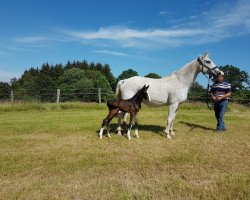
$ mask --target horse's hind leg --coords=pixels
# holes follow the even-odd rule
[[[138,131],[138,114],[136,114],[135,117],[135,134],[136,138],[139,138]]]
[[[123,112],[119,112],[121,113],[118,113],[118,124],[117,131],[118,131],[117,135],[121,136],[122,135],[121,132],[121,119],[123,116]]]
[[[109,115],[103,120],[102,125],[99,133],[99,137],[101,140],[103,136],[103,132],[105,125],[106,127],[108,123],[108,119]]]
[[[125,130],[126,131],[127,131],[127,127],[126,122],[128,114],[129,113],[124,113],[123,118],[123,127]]]
[[[121,136],[122,135],[121,132],[121,128],[122,130],[121,126],[121,122],[123,119],[123,123],[122,126],[125,131],[127,131],[126,123],[126,119],[128,115],[128,113],[122,112],[121,111],[118,115],[118,124],[117,131],[118,131],[117,135]]]

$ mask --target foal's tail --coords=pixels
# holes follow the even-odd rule
[[[116,89],[116,97],[114,98],[119,99],[121,98],[121,89],[120,88],[121,86],[124,82],[124,80],[119,80],[121,81],[118,81]]]
[[[109,110],[118,109],[118,104],[117,100],[112,100],[108,102],[107,101],[107,105],[109,109]]]

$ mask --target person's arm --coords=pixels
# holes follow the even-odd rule
[[[226,99],[226,98],[231,96],[231,92],[229,92],[227,93],[221,97],[216,98],[219,100]]]
[[[213,102],[217,99],[216,98],[212,92],[210,92],[211,99]]]

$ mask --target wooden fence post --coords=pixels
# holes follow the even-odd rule
[[[57,89],[57,93],[56,102],[58,105],[60,101],[60,89]]]
[[[14,99],[14,94],[13,90],[11,90],[11,94],[10,99],[11,97],[11,103],[13,103]]]
[[[98,96],[99,104],[101,104],[101,88],[98,88]]]

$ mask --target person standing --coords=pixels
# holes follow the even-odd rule
[[[215,116],[217,120],[217,124],[216,131],[218,132],[227,130],[225,125],[224,118],[224,117],[226,110],[228,104],[229,98],[231,95],[231,84],[224,80],[224,73],[225,72],[221,71],[220,75],[217,77],[214,83],[211,87],[210,93],[211,97],[212,100],[214,104],[214,108]]]

